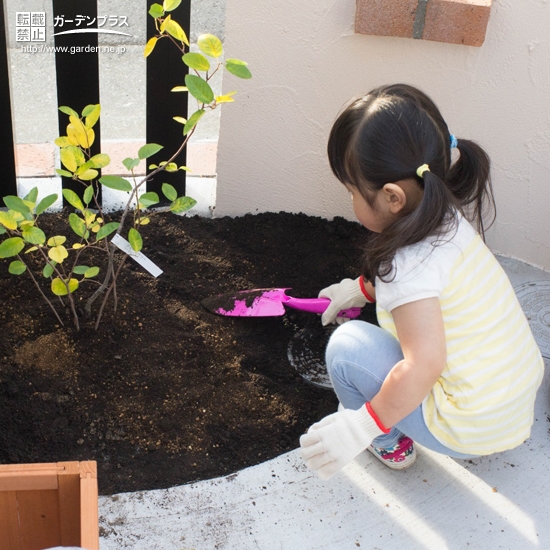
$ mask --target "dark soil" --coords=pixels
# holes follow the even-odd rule
[[[84,318],[79,333],[73,328],[68,309],[61,314],[66,327],[61,327],[32,284],[29,275],[13,276],[8,273],[8,261],[0,261],[0,463],[98,460],[100,494],[161,488],[224,475],[267,460],[297,447],[299,437],[311,423],[336,410],[337,401],[332,391],[310,384],[288,363],[287,348],[297,333],[305,330],[310,341],[318,342],[320,357],[327,335],[317,315],[287,310],[285,317],[259,318],[232,318],[211,314],[200,304],[203,299],[230,291],[272,287],[291,287],[293,297],[316,297],[320,289],[341,279],[357,276],[364,230],[356,223],[283,213],[228,218],[210,219],[159,215],[144,230],[144,253],[165,272],[156,279],[131,260],[127,260],[118,283],[118,312],[114,315],[110,304],[97,332]],[[49,228],[47,234],[68,234],[66,216],[50,215],[43,217]],[[363,309],[363,318],[374,320],[372,305]]]

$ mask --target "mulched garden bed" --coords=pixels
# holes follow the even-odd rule
[[[289,311],[283,318],[232,318],[213,315],[202,307],[201,300],[223,292],[268,287],[292,287],[292,296],[315,297],[320,289],[343,278],[357,276],[364,230],[359,224],[337,218],[331,221],[299,214],[271,213],[211,219],[158,215],[144,231],[144,253],[165,272],[156,280],[133,261],[127,261],[118,283],[119,306],[115,316],[109,307],[97,332],[85,322],[77,333],[66,311],[62,328],[25,274],[17,278],[8,273],[8,261],[0,261],[0,463],[98,460],[100,494],[168,487],[228,474],[296,448],[299,437],[309,425],[337,409],[334,393],[306,382],[290,364],[286,353],[290,342],[299,330],[318,332],[319,347],[327,339],[318,315]],[[44,217],[49,236],[56,233],[68,235],[66,215],[51,214]],[[373,305],[363,309],[363,319],[374,320]]]

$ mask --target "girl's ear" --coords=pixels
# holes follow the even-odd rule
[[[403,188],[396,183],[386,183],[382,189],[382,197],[385,204],[389,211],[393,214],[397,214],[404,210],[407,203],[407,196]]]

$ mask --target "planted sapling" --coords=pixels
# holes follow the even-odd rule
[[[146,44],[143,55],[150,56],[160,39],[170,40],[182,53],[182,61],[189,69],[183,84],[172,89],[174,93],[187,92],[197,101],[197,107],[188,118],[177,115],[173,119],[184,126],[182,143],[170,158],[149,167],[151,171],[147,176],[139,178],[135,170],[140,163],[162,150],[162,145],[151,143],[139,148],[136,158],[127,158],[122,162],[130,174],[128,178],[112,175],[99,176],[99,171],[111,163],[109,156],[103,153],[92,155],[91,148],[95,140],[94,127],[102,112],[99,104],[86,105],[80,114],[69,106],[59,107],[69,118],[66,135],[56,138],[62,167],[56,172],[83,185],[81,194],[66,188],[61,191],[65,200],[74,210],[68,216],[68,235],[47,235],[41,227],[41,215],[59,199],[56,193],[39,199],[38,188],[34,188],[24,197],[8,196],[3,199],[8,211],[0,211],[0,258],[10,260],[9,272],[15,275],[27,274],[60,323],[64,325],[60,308],[69,308],[75,327],[79,330],[81,317],[95,318],[95,329],[99,326],[106,303],[112,298],[115,311],[117,304],[116,281],[129,254],[156,275],[161,271],[152,269],[142,255],[143,239],[141,233],[152,217],[167,212],[182,214],[197,204],[191,197],[179,196],[175,188],[165,182],[161,191],[170,204],[159,207],[160,198],[156,192],[144,192],[147,181],[161,173],[190,169],[177,165],[177,158],[186,146],[203,116],[223,103],[233,102],[236,91],[216,96],[208,82],[222,67],[223,44],[215,35],[203,34],[197,40],[198,52],[190,52],[187,34],[169,13],[178,7],[182,0],[165,0],[163,4],[153,4],[148,12],[155,20],[156,33]],[[107,222],[98,192],[99,185],[126,194],[126,204],[115,220]],[[243,79],[252,78],[246,62],[236,59],[226,59],[225,70]],[[85,294],[83,309],[77,308],[74,296],[77,291]],[[102,298],[96,313],[92,307],[97,298]]]

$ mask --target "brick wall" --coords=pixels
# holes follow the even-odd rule
[[[475,46],[481,46],[484,41],[491,8],[492,0],[357,0],[355,31],[361,34],[404,37]]]

